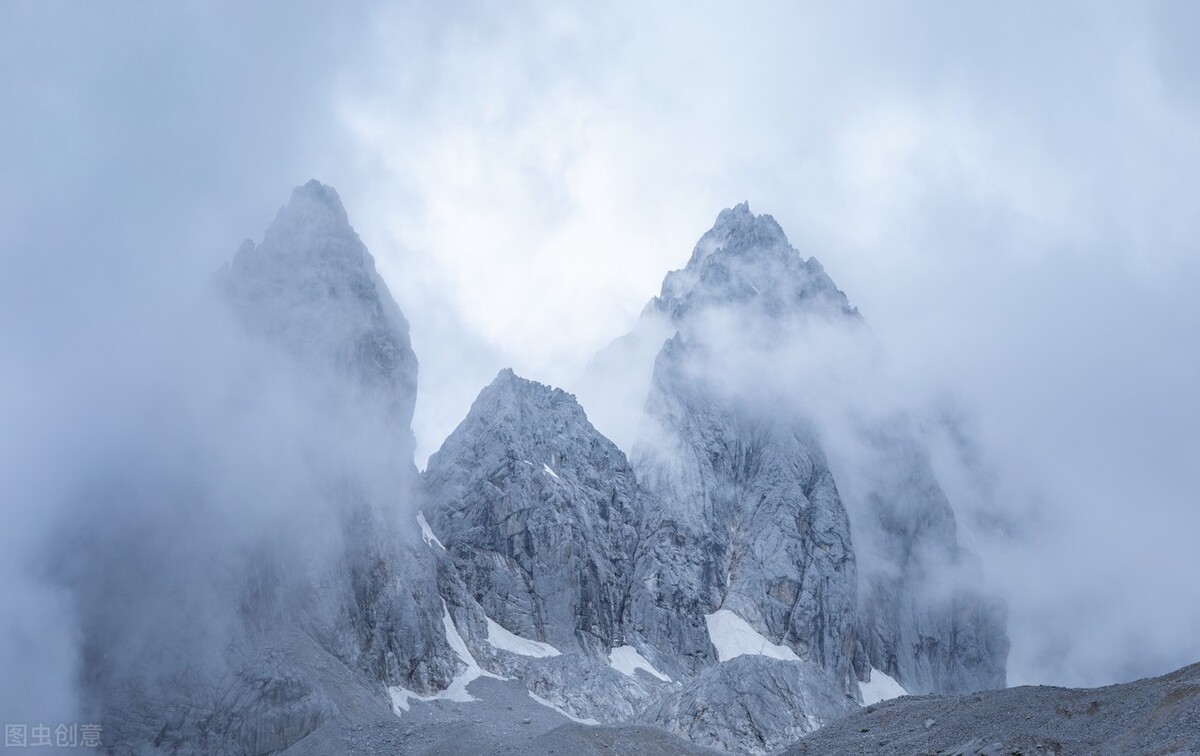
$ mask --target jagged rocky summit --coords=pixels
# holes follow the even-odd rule
[[[405,321],[333,190],[314,181],[297,189],[258,245],[247,242],[217,279],[221,298],[248,344],[245,372],[229,390],[235,407],[288,402],[286,438],[297,447],[304,504],[292,523],[240,552],[219,664],[195,679],[168,673],[116,676],[98,662],[89,672],[116,751],[291,753],[410,750],[434,729],[480,712],[455,736],[465,743],[512,736],[521,742],[609,738],[605,725],[618,725],[628,747],[683,754],[704,748],[769,753],[888,694],[1003,687],[1006,644],[1002,609],[971,588],[974,564],[957,543],[952,510],[906,417],[850,416],[849,434],[867,453],[848,465],[827,432],[811,334],[860,337],[864,321],[815,260],[801,258],[775,221],[742,205],[722,212],[682,270],[669,273],[633,331],[596,358],[592,377],[606,392],[581,391],[585,404],[565,392],[501,370],[419,476],[413,463],[412,417],[418,369]],[[316,544],[292,542],[315,530],[323,535]]]

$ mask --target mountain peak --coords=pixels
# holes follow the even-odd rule
[[[304,238],[324,238],[335,237],[359,240],[350,225],[347,213],[336,190],[313,179],[293,190],[288,202],[279,212],[267,232],[267,236],[281,236],[287,239]]]
[[[316,179],[311,179],[302,185],[294,188],[292,192],[292,198],[294,199],[299,196],[317,199],[340,208],[341,204],[340,198],[336,191],[332,186],[326,185]]]
[[[519,382],[530,382],[516,375],[512,367],[505,367],[499,371],[489,386],[515,385]]]
[[[754,219],[756,216],[750,209],[748,201],[745,200],[729,208],[726,208],[720,211],[715,225],[719,225],[725,222],[733,222],[740,219]]]
[[[351,225],[346,211],[336,190],[314,179],[293,189],[288,202],[278,212],[264,234],[262,242],[257,245],[249,240],[244,241],[234,261],[234,267],[246,270],[267,267],[277,268],[281,274],[289,270],[293,276],[301,269],[317,270],[330,268],[360,270],[365,274],[374,273],[374,262]]]
[[[480,392],[470,414],[483,414],[496,412],[498,406],[507,406],[518,415],[524,415],[530,412],[536,415],[545,412],[582,412],[574,396],[558,388],[546,385],[517,375],[511,367],[506,367],[498,372],[493,381]]]
[[[804,310],[823,309],[852,315],[856,313],[815,258],[804,259],[790,244],[782,228],[771,215],[753,213],[746,201],[719,212],[713,226],[698,241],[686,266],[666,275],[660,295],[648,305],[676,322],[688,314],[711,306],[748,305],[773,317]]]
[[[247,328],[313,364],[354,375],[360,382],[380,388],[400,419],[399,425],[407,429],[411,419],[416,381],[416,359],[411,349],[408,324],[376,270],[374,260],[351,225],[335,189],[312,180],[296,188],[266,230],[261,243],[244,242],[228,268],[221,274],[221,287]]]
[[[548,391],[552,388],[517,375],[512,367],[505,367],[499,371],[494,379],[484,388],[482,393],[526,393],[540,389]]]
[[[750,210],[748,202],[743,202],[720,212],[712,228],[701,237],[694,250],[689,265],[697,263],[722,249],[731,254],[738,254],[757,249],[790,249],[786,235],[773,217],[767,214],[756,215]]]

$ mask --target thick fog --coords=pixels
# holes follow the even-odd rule
[[[270,553],[274,558],[254,563],[287,575],[319,570],[335,550],[339,522],[326,501],[331,472],[357,468],[360,484],[379,480],[380,434],[367,422],[345,428],[332,410],[314,401],[322,382],[290,383],[277,355],[250,341],[215,297],[218,270],[232,259],[241,237],[256,238],[311,168],[304,157],[324,132],[326,99],[335,73],[319,61],[342,47],[337,24],[316,8],[302,17],[230,7],[141,5],[122,15],[95,6],[17,3],[0,9],[5,110],[0,136],[3,154],[0,301],[0,394],[3,533],[0,537],[0,594],[3,599],[0,704],[6,722],[97,722],[81,681],[84,655],[114,684],[133,677],[153,687],[220,678],[223,656],[237,640],[235,612],[256,579],[248,555]]]
[[[233,412],[230,397],[263,355],[248,345],[204,293],[246,236],[257,239],[293,187],[314,176],[336,188],[409,321],[422,372],[415,420],[420,466],[501,366],[572,390],[591,355],[631,328],[668,270],[681,267],[720,209],[741,201],[775,216],[803,256],[815,255],[864,316],[882,364],[865,385],[883,412],[902,405],[925,435],[966,541],[1010,606],[1010,683],[1100,684],[1158,673],[1200,660],[1200,615],[1197,483],[1200,365],[1200,199],[1200,61],[1192,37],[1200,12],[1190,3],[938,6],[757,4],[619,5],[467,4],[445,11],[414,3],[337,4],[139,3],[108,7],[18,1],[0,6],[0,202],[0,428],[1,709],[7,721],[86,719],[78,689],[84,626],[129,635],[123,653],[188,644],[198,665],[223,635],[229,575],[205,565],[235,566],[246,544],[267,536],[306,539],[305,553],[326,549],[321,506],[305,507],[314,454],[357,459],[376,446],[334,437],[319,450],[289,444],[314,417],[305,390],[275,386],[271,401]],[[836,371],[796,358],[796,384],[846,375],[859,356],[830,345]]]

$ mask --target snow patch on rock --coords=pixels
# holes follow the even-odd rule
[[[759,633],[746,621],[730,610],[722,609],[705,616],[710,640],[716,650],[719,662],[725,662],[742,655],[759,655],[787,661],[801,661],[791,648],[773,643]]]
[[[532,640],[516,635],[491,619],[486,617],[488,633],[486,640],[491,645],[497,649],[520,655],[538,658],[552,657],[561,655],[560,651],[550,644]]]
[[[436,536],[431,529],[422,512],[417,512],[417,520],[422,532],[422,537],[425,543],[431,547],[435,544],[444,551],[445,547]]]
[[[445,692],[455,690],[456,686],[460,686],[462,695],[466,695],[466,699],[450,699],[454,700],[474,700],[466,691],[466,684],[480,677],[489,677],[495,679],[505,679],[480,667],[455,625],[443,599],[443,625],[445,630],[447,642],[467,668],[463,673],[457,676]]]
[[[864,705],[868,705],[882,701],[908,695],[908,693],[896,680],[877,669],[872,668],[869,681],[859,683]]]
[[[660,680],[666,682],[672,682],[671,678],[659,671],[632,646],[621,646],[612,649],[609,656],[610,666],[620,672],[630,677],[634,677],[636,669],[641,669]]]

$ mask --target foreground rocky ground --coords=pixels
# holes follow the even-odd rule
[[[645,754],[649,756],[676,756],[717,753],[691,744],[660,729],[647,726],[594,726],[577,723],[531,698],[520,683],[484,678],[471,682],[469,692],[478,700],[466,702],[440,700],[413,704],[412,709],[397,716],[384,704],[358,710],[363,716],[337,718],[284,752],[289,756],[332,754],[411,754],[415,756],[457,756],[465,754],[494,754],[498,756],[530,756],[537,754],[584,756],[591,754]]]
[[[1200,663],[1163,676],[1095,689],[1073,689],[1025,686],[962,696],[938,696],[904,697],[870,706],[845,719],[825,727],[784,751],[789,756],[825,754],[919,754],[1001,756],[1045,754],[1059,755],[1176,755],[1200,753]]]
[[[1158,678],[1094,689],[1072,689],[1028,686],[961,696],[908,696],[873,705],[813,733],[779,752],[778,756],[856,756],[862,754],[941,756],[1070,756],[1079,755],[1182,756],[1200,753],[1200,667],[1199,663]],[[416,703],[398,717],[379,705],[365,719],[333,721],[286,751],[289,756],[330,753],[475,754],[514,756],[617,754],[647,754],[654,756],[718,753],[695,745],[650,726],[591,726],[572,721],[532,699],[517,683],[481,678],[469,686],[477,701]]]

